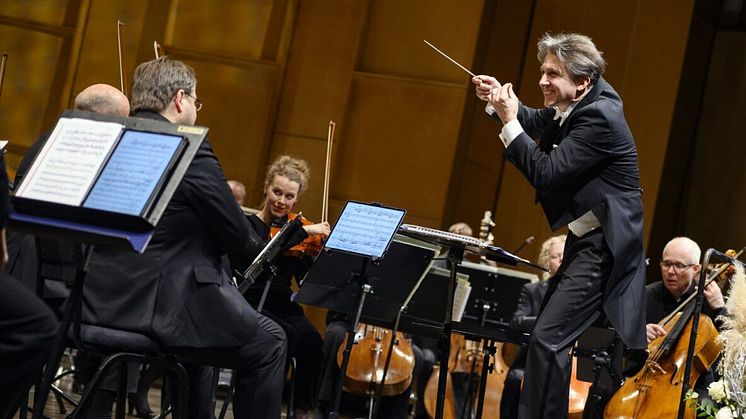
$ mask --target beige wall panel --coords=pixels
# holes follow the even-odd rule
[[[456,2],[445,0],[412,0],[406,1],[384,0],[371,2],[370,10],[366,30],[361,48],[358,69],[362,71],[452,82],[462,82],[469,79],[461,69],[446,60],[422,41],[426,39],[463,65],[471,68],[483,5],[483,0],[467,0]]]
[[[694,0],[666,0],[654,2],[641,1],[635,17],[634,28],[628,48],[629,58],[623,78],[625,87],[619,92],[624,100],[626,117],[634,135],[638,149],[643,194],[645,244],[649,239],[655,207],[662,175],[663,161],[668,144],[671,126],[693,8]],[[650,249],[652,255],[663,249]]]
[[[746,158],[746,144],[743,133],[743,116],[746,112],[746,59],[742,52],[746,50],[746,34],[742,32],[721,32],[717,35],[708,77],[695,153],[688,179],[689,187],[681,214],[683,231],[699,243],[702,248],[714,247],[722,251],[728,248],[741,249],[746,238],[746,177],[743,163]]]
[[[62,25],[68,0],[3,0],[0,15],[20,19],[52,25]]]
[[[300,3],[287,63],[287,68],[281,88],[281,96],[275,131],[325,139],[328,121],[333,120],[339,124],[338,128],[344,129],[343,118],[349,94],[350,79],[354,65],[358,40],[367,2],[360,0],[353,1],[343,0],[307,0]]]
[[[18,157],[35,141],[40,133],[50,128],[43,125],[44,114],[51,90],[55,66],[59,56],[63,38],[18,28],[0,25],[0,50],[9,53],[0,103],[0,139],[9,141],[9,153]],[[12,164],[9,158],[8,165]]]
[[[533,236],[540,243],[552,234],[541,207],[538,203],[534,205],[535,191],[523,176],[512,164],[506,165],[500,190],[500,197],[494,219],[495,223],[494,234],[496,238],[496,245],[504,247],[508,250],[514,250],[529,236]],[[533,258],[538,249],[534,243],[532,246],[525,249],[523,255]]]
[[[219,158],[227,178],[239,179],[249,187],[258,183],[265,164],[265,157],[262,151],[269,136],[268,126],[273,99],[273,88],[277,70],[271,67],[260,65],[249,68],[242,68],[212,63],[188,61],[185,62],[194,67],[198,79],[197,94],[204,104],[203,108],[198,114],[197,124],[207,125],[210,129],[209,138],[215,152]]]
[[[464,98],[464,91],[458,89],[386,78],[361,77],[354,80],[347,123],[339,142],[339,153],[335,170],[334,196],[340,199],[356,199],[366,201],[378,201],[382,203],[407,209],[410,217],[438,220],[435,226],[439,226],[449,177]]]
[[[473,86],[469,83],[466,88],[467,96],[467,107],[471,107],[464,115],[464,119],[459,149],[453,169],[449,202],[446,203],[446,218],[444,226],[462,219],[481,219],[485,210],[494,210],[501,168],[506,162],[502,157],[504,148],[497,137],[501,124],[487,117],[483,110],[485,103],[475,98]],[[519,81],[525,40],[523,35],[529,30],[531,6],[530,2],[497,1],[487,5],[484,12],[489,14],[483,18],[487,27],[483,29],[482,51],[475,51],[475,59],[479,64],[475,71],[492,75],[503,81]],[[473,192],[479,192],[478,205],[474,201]]]
[[[123,52],[126,93],[130,94],[133,71],[138,64],[135,59],[144,20],[144,12],[147,5],[147,0],[134,0],[126,2],[113,2],[106,0],[93,0],[90,7],[86,30],[87,35],[83,39],[81,46],[81,53],[73,90],[73,95],[70,99],[70,108],[75,95],[86,87],[96,83],[106,83],[121,89],[119,69],[117,34],[117,20],[124,22],[123,34]]]
[[[475,236],[478,234],[479,226],[485,211],[493,211],[493,199],[496,188],[496,182],[499,174],[494,170],[477,165],[468,160],[463,166],[462,171],[463,175],[458,188],[459,197],[456,202],[446,202],[446,206],[451,206],[455,208],[453,220],[464,221],[471,226]],[[441,224],[442,229],[447,229],[453,222],[446,220]],[[492,154],[497,154],[494,150]]]
[[[179,0],[176,4],[170,39],[166,40],[168,44],[191,49],[258,59],[261,54],[268,28],[270,16],[274,3],[284,2],[284,0],[238,0],[222,1],[218,3],[201,0]]]

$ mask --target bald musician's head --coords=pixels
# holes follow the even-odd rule
[[[105,84],[95,84],[88,87],[82,91],[76,96],[74,105],[75,109],[80,110],[93,112],[106,115],[120,116],[125,117],[129,116],[130,110],[130,105],[126,96],[119,90],[112,86]]]

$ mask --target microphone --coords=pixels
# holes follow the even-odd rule
[[[519,252],[528,245],[532,243],[534,240],[535,239],[534,236],[528,236],[524,241],[513,253],[514,255],[518,255]]]

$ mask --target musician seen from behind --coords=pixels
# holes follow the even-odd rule
[[[272,275],[262,312],[277,322],[284,330],[288,339],[288,355],[296,359],[294,398],[297,418],[302,418],[311,413],[323,366],[323,344],[320,334],[305,316],[303,308],[292,300],[293,292],[291,287],[293,278],[299,283],[322,248],[322,239],[330,233],[330,225],[326,221],[316,224],[306,221],[290,239],[284,253],[276,257],[271,263],[276,271],[265,270],[244,294],[246,299],[254,308],[258,308],[265,286]],[[268,167],[263,189],[264,200],[259,213],[247,217],[253,239],[266,244],[290,219],[296,217],[296,213],[291,213],[300,197],[307,188],[309,179],[309,167],[305,161],[287,156],[279,156]],[[258,252],[247,249],[229,254],[232,269],[243,272],[257,256]]]
[[[568,226],[569,230],[562,265],[550,280],[545,305],[537,318],[528,348],[524,384],[519,409],[519,418],[544,418],[567,410],[571,365],[569,350],[584,331],[594,323],[608,320],[627,347],[632,349],[638,364],[646,345],[644,313],[639,309],[644,301],[645,272],[642,238],[643,213],[636,146],[624,116],[622,102],[618,94],[602,76],[606,65],[601,53],[588,36],[571,33],[546,34],[538,41],[538,58],[541,63],[539,85],[544,98],[544,108],[533,109],[520,102],[511,83],[501,84],[494,77],[480,75],[473,78],[477,97],[488,102],[486,111],[503,125],[500,136],[508,160],[515,165],[534,188],[552,230]]]
[[[221,255],[248,246],[260,247],[261,243],[250,243],[250,227],[232,196],[221,168],[209,142],[205,140],[200,146],[163,215],[148,247],[142,255],[101,246],[96,248],[91,257],[85,286],[83,315],[85,322],[138,332],[150,336],[179,358],[191,362],[187,367],[190,376],[189,417],[212,418],[214,414],[211,409],[212,383],[204,374],[212,369],[198,366],[205,365],[234,369],[237,382],[233,405],[235,418],[276,418],[280,416],[286,346],[285,334],[276,323],[255,311],[232,284],[221,268]],[[131,92],[131,104],[135,117],[190,126],[194,124],[201,104],[196,91],[197,83],[193,69],[182,62],[163,57],[141,64],[135,70]]]
[[[566,235],[558,235],[550,238],[543,242],[537,259],[539,265],[547,268],[550,272],[543,272],[540,281],[525,284],[522,288],[516,310],[511,321],[511,327],[521,331],[531,333],[549,284],[547,280],[555,274],[562,262],[563,258]],[[526,350],[523,346],[518,353],[506,377],[500,404],[500,418],[508,419],[517,417],[521,388],[521,383],[524,377],[526,358]]]

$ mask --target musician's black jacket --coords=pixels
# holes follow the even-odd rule
[[[249,225],[232,195],[217,159],[206,139],[201,145],[162,217],[147,249],[143,255],[105,247],[97,247],[91,258],[84,293],[84,321],[147,334],[167,346],[206,348],[241,346],[250,341],[257,331],[257,314],[233,285],[222,268],[220,256],[231,251],[248,247],[260,248],[261,243],[252,243]],[[135,117],[166,121],[161,115],[150,112],[138,112]]]
[[[514,139],[506,149],[505,156],[518,168],[537,191],[536,198],[541,204],[551,228],[557,230],[591,210],[600,222],[604,240],[613,257],[613,264],[604,292],[603,307],[606,315],[626,345],[633,349],[644,349],[646,345],[644,316],[640,308],[644,303],[645,271],[642,236],[643,215],[636,146],[623,115],[621,99],[613,88],[600,77],[593,87],[575,107],[561,126],[553,119],[555,112],[553,108],[534,109],[520,105],[518,118],[525,132]],[[542,138],[539,145],[532,138]]]

